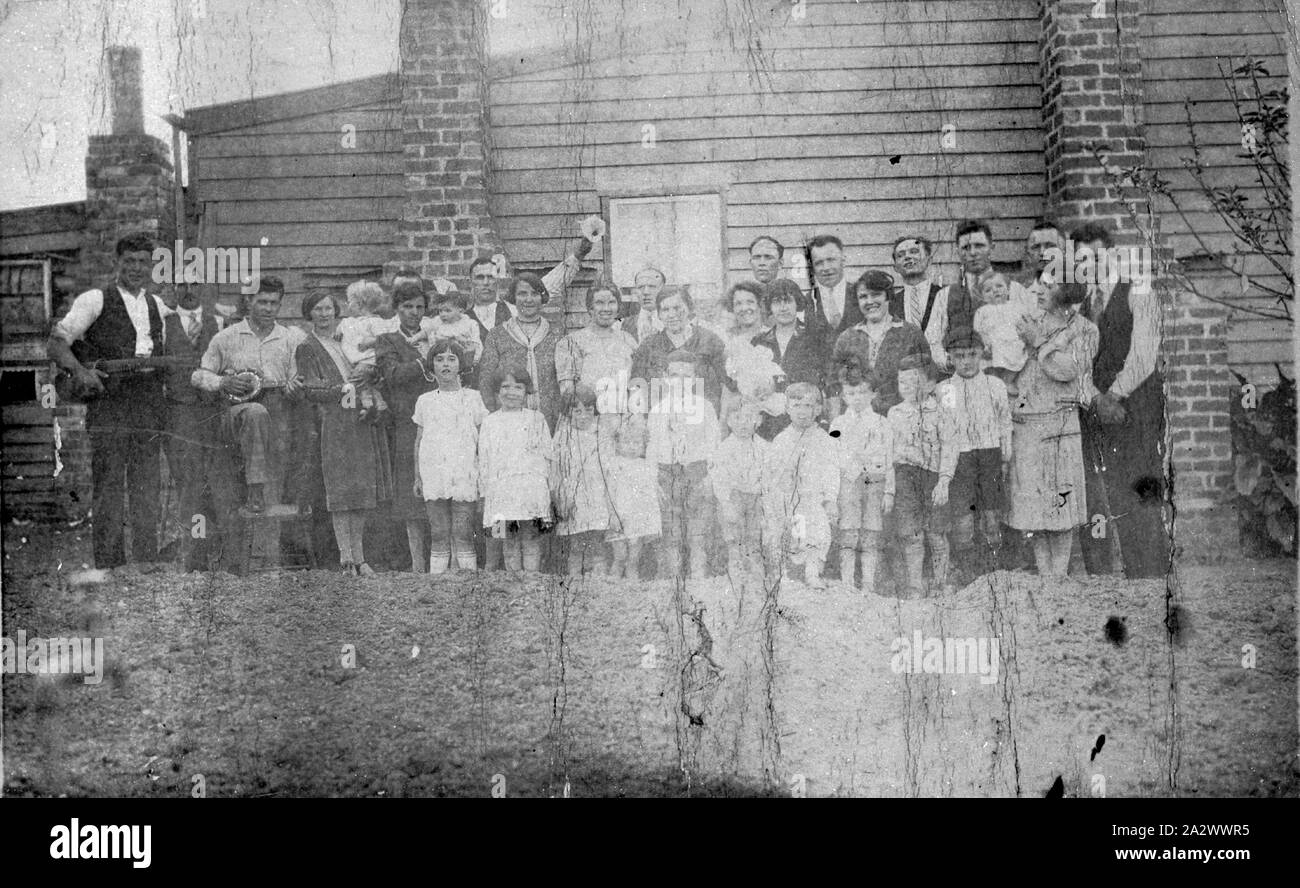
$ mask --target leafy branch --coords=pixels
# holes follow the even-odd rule
[[[1242,151],[1235,156],[1250,162],[1258,188],[1214,185],[1214,176],[1223,169],[1207,162],[1202,143],[1198,138],[1189,98],[1184,103],[1191,155],[1179,160],[1234,242],[1228,254],[1208,243],[1203,227],[1193,224],[1170,181],[1143,163],[1120,169],[1110,163],[1107,144],[1087,145],[1101,166],[1109,185],[1125,195],[1132,188],[1146,196],[1144,212],[1133,201],[1123,201],[1130,220],[1150,247],[1157,263],[1161,285],[1182,288],[1209,302],[1220,304],[1233,310],[1270,319],[1292,321],[1293,285],[1291,232],[1291,194],[1286,149],[1288,123],[1287,88],[1265,90],[1259,79],[1271,76],[1261,62],[1250,57],[1227,73],[1221,65],[1219,70],[1240,128]],[[1162,201],[1172,208],[1198,246],[1197,259],[1208,263],[1208,270],[1226,272],[1243,278],[1243,295],[1252,289],[1274,299],[1275,308],[1264,309],[1209,295],[1170,250],[1160,248],[1158,207]],[[1251,258],[1260,256],[1270,271],[1285,281],[1285,287],[1264,280],[1265,274],[1247,272]]]

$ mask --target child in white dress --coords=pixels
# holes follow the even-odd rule
[[[551,521],[550,475],[553,471],[553,443],[542,413],[524,407],[527,394],[534,390],[532,379],[524,367],[507,367],[482,382],[497,393],[499,408],[484,420],[480,430],[478,456],[479,477],[484,498],[483,525],[503,540],[504,566],[506,570],[540,571],[541,551],[539,529]]]
[[[378,283],[367,281],[358,281],[349,285],[346,292],[348,316],[340,320],[336,329],[336,336],[340,341],[345,356],[356,368],[375,367],[374,345],[379,336],[399,329],[400,319],[395,315],[384,317],[382,313],[391,309],[391,300]],[[357,406],[369,417],[374,417],[387,410],[387,405],[378,388],[371,384],[359,384],[357,388]]]
[[[560,421],[555,438],[557,461],[554,490],[559,520],[556,533],[569,538],[568,572],[573,575],[605,571],[602,552],[604,539],[611,526],[612,515],[609,484],[614,463],[613,439],[608,432],[602,433],[597,420],[596,406],[597,396],[595,390],[585,383],[577,385],[568,415]]]
[[[472,538],[473,517],[479,495],[477,451],[480,427],[489,413],[478,391],[461,387],[460,372],[468,357],[453,340],[439,340],[430,348],[429,361],[439,388],[419,396],[413,412],[413,420],[418,427],[415,446],[415,494],[424,498],[431,528],[430,574],[446,572],[453,554],[458,568],[477,570],[477,561]]]
[[[612,575],[616,577],[639,578],[638,567],[644,542],[660,535],[662,529],[658,495],[658,467],[645,458],[647,435],[646,421],[643,414],[629,413],[615,430],[615,454],[610,481],[612,508],[611,530],[606,538],[613,547]]]

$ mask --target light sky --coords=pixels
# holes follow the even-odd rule
[[[89,135],[109,132],[103,59],[105,46],[134,45],[142,49],[146,130],[170,143],[171,129],[161,116],[207,105],[309,88],[398,70],[399,0],[130,0],[0,0],[0,106],[4,112],[0,135],[0,211],[85,199],[84,164]]]

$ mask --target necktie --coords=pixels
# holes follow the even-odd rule
[[[906,306],[905,309],[905,320],[916,325],[920,325],[922,319],[923,311],[921,297],[919,290],[919,285],[905,285]]]
[[[825,291],[824,297],[825,307],[827,317],[830,327],[837,328],[841,319],[841,314],[834,302],[834,289]]]
[[[186,336],[187,336],[192,344],[196,343],[201,324],[199,317],[199,309],[188,310],[180,309],[179,311]]]

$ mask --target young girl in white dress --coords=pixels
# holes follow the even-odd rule
[[[541,413],[524,406],[527,394],[534,391],[533,381],[525,368],[517,366],[504,368],[481,382],[485,391],[489,386],[497,395],[499,408],[484,419],[479,436],[478,463],[480,483],[484,498],[483,525],[502,539],[505,570],[539,571],[542,547],[537,531],[551,519],[550,478],[554,456],[550,432]]]
[[[439,388],[419,396],[413,412],[413,420],[418,427],[415,446],[415,494],[424,498],[431,528],[430,574],[446,572],[453,555],[457,568],[477,570],[477,560],[472,537],[473,517],[479,495],[477,450],[481,425],[489,413],[478,391],[461,387],[461,368],[469,366],[467,353],[454,340],[437,340],[427,356]]]
[[[568,573],[578,575],[595,572],[604,573],[603,550],[604,539],[611,526],[611,505],[609,491],[614,456],[612,435],[598,426],[596,408],[597,396],[595,390],[585,383],[576,386],[568,414],[559,422],[555,440],[557,462],[554,489],[559,519],[557,533],[568,538]]]
[[[611,529],[607,537],[613,548],[612,574],[616,577],[639,578],[638,566],[644,542],[659,536],[662,530],[658,493],[658,467],[646,458],[647,425],[643,414],[628,413],[615,432],[615,454],[610,481],[612,508]]]

